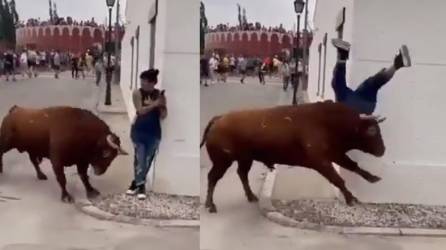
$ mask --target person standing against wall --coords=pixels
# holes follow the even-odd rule
[[[134,145],[135,152],[134,163],[134,178],[125,194],[129,195],[137,195],[138,199],[142,200],[146,199],[146,178],[156,154],[161,140],[161,120],[166,118],[167,114],[166,99],[164,92],[154,87],[158,82],[159,69],[150,69],[141,73],[140,77],[141,83],[141,88],[134,91],[133,96],[133,101],[136,112],[136,116],[131,128],[131,138]]]

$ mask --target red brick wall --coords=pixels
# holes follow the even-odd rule
[[[30,27],[20,28],[16,30],[17,38],[17,46],[20,47],[28,47],[27,46],[35,48],[39,50],[45,50],[58,49],[62,51],[71,51],[77,53],[84,51],[94,45],[92,44],[98,43],[103,44],[105,39],[107,39],[107,32],[99,28],[92,29],[79,26],[49,26],[45,27],[30,28]],[[125,35],[123,30],[120,35],[120,40]],[[72,30],[70,35],[70,29]]]
[[[233,54],[237,56],[242,55],[249,57],[262,57],[272,56],[280,54],[284,49],[288,49],[291,53],[295,44],[295,37],[289,34],[284,34],[273,32],[217,32],[215,33],[210,33],[206,34],[205,50],[206,52],[219,51],[224,51],[229,54]],[[310,37],[306,44],[311,45],[311,37]],[[301,39],[301,47],[304,43]],[[218,37],[217,41],[214,40]]]

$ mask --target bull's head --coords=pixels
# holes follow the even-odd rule
[[[361,115],[360,118],[360,125],[358,129],[359,141],[358,149],[371,154],[375,156],[380,157],[384,155],[385,151],[385,146],[382,137],[380,129],[379,124],[387,119],[379,116]]]
[[[98,149],[95,151],[97,152],[91,164],[93,167],[95,175],[100,175],[104,174],[110,165],[112,161],[116,158],[117,155],[129,155],[126,151],[121,148],[120,138],[113,134],[109,134],[100,139],[98,143]]]

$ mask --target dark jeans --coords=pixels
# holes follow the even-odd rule
[[[72,67],[72,78],[78,78],[79,69],[76,67]]]
[[[356,90],[352,90],[347,86],[346,77],[346,63],[337,63],[334,69],[332,82],[332,86],[335,93],[337,103],[338,102],[343,102],[348,99],[351,98],[361,99],[374,105],[376,104],[377,100],[377,96],[379,89],[387,83],[392,77],[388,74],[384,73],[384,69],[380,71],[374,75],[368,78],[360,84]],[[352,108],[361,109],[358,107],[354,107]]]
[[[134,145],[135,154],[134,157],[134,181],[136,186],[145,185],[146,181],[147,174],[148,174],[159,147],[160,139],[156,137],[140,135],[138,132],[132,131],[131,134],[131,138]]]
[[[100,71],[96,70],[96,85],[100,85],[99,84],[101,81],[102,75],[102,71]]]
[[[259,70],[258,73],[260,83],[263,84],[265,83],[264,76],[264,72],[261,70]]]

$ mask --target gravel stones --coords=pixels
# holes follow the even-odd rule
[[[142,219],[192,220],[199,220],[199,210],[200,202],[199,197],[189,196],[170,195],[150,192],[147,196],[146,200],[140,201],[136,197],[123,194],[116,194],[101,196],[90,201],[94,204],[93,205],[104,211],[108,212],[115,215],[122,215]]]
[[[303,200],[285,201],[273,200],[273,204],[277,211],[288,217],[300,222],[308,222],[326,226],[367,227],[411,228],[440,229],[446,229],[446,206],[434,206],[405,204],[383,203],[368,203],[358,204],[351,207],[347,206],[344,202],[337,200],[313,200],[301,199]]]

